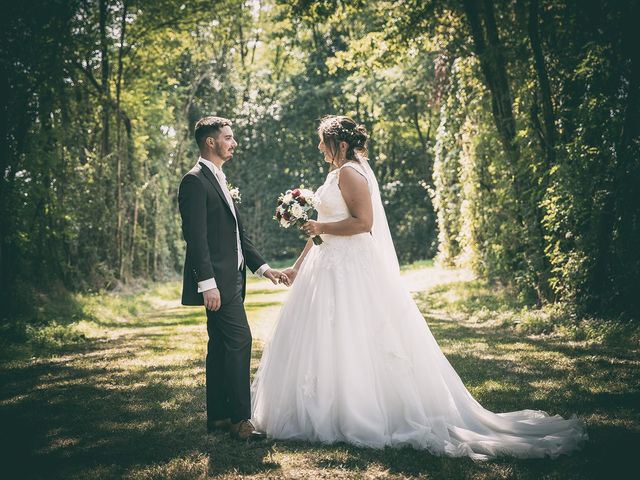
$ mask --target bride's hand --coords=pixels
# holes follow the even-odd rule
[[[280,283],[285,283],[288,287],[288,277],[280,271],[272,269],[269,269],[262,275],[272,281],[273,284],[276,285]]]
[[[312,237],[319,235],[323,233],[324,224],[314,220],[310,220],[304,224],[303,223],[302,229],[304,233]]]
[[[292,267],[291,267],[282,271],[283,274],[288,278],[288,282],[287,286],[288,286],[292,285],[297,275],[298,271]]]

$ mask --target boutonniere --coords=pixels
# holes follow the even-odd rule
[[[230,195],[232,199],[235,203],[240,204],[241,202],[241,194],[238,188],[231,185],[232,184],[227,184],[227,187]]]

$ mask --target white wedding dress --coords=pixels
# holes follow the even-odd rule
[[[312,246],[303,262],[265,350],[252,386],[252,418],[256,427],[270,438],[306,440],[327,443],[341,441],[356,445],[377,448],[408,445],[437,454],[485,459],[499,455],[522,457],[553,457],[575,450],[587,437],[584,424],[579,418],[564,419],[541,411],[527,410],[496,414],[485,409],[473,398],[443,354],[401,279],[380,198],[378,185],[368,164],[350,162],[341,168],[353,168],[367,178],[374,207],[374,234],[365,233],[349,236],[322,235],[324,243]],[[321,202],[318,208],[318,220],[323,222],[339,221],[350,215],[338,185],[340,169],[330,173],[316,193]]]

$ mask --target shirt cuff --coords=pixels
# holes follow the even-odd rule
[[[255,275],[260,276],[258,277],[263,277],[264,273],[270,269],[271,267],[266,263],[261,266],[255,271]]]
[[[198,282],[198,288],[197,292],[200,293],[212,289],[217,288],[217,284],[215,278],[211,278],[200,282]]]

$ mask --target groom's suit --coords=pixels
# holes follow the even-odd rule
[[[183,235],[187,245],[183,277],[182,305],[204,305],[202,291],[216,286],[220,290],[221,306],[218,311],[207,310],[208,350],[206,362],[207,417],[210,425],[212,421],[229,418],[234,422],[250,418],[251,408],[249,378],[252,338],[243,304],[246,288],[246,266],[255,271],[269,268],[244,231],[237,208],[228,196],[228,191],[213,165],[201,160],[182,179],[178,195]]]

